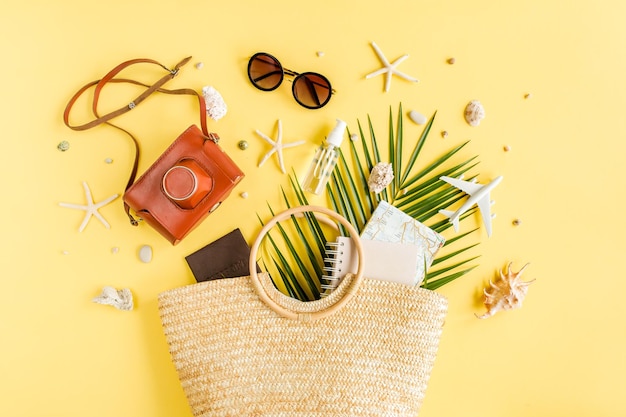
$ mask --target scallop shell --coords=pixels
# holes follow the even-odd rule
[[[527,264],[517,272],[511,272],[511,263],[508,263],[506,275],[499,271],[499,278],[494,282],[490,281],[490,287],[484,290],[484,304],[488,311],[482,315],[477,317],[481,319],[487,318],[492,316],[499,311],[520,308],[528,290],[528,286],[534,281],[522,281],[520,278],[523,272],[529,264]]]
[[[464,112],[465,119],[469,125],[474,127],[479,125],[481,121],[485,117],[485,113],[483,105],[477,100],[471,100],[467,105]]]

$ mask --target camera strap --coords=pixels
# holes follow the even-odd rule
[[[161,87],[177,75],[181,67],[188,63],[191,57],[187,57],[178,63],[172,70],[157,61],[149,59],[135,59],[123,62],[110,71],[101,79],[90,82],[81,88],[69,101],[63,114],[63,119],[66,126],[77,131],[83,131],[104,124],[111,126],[126,133],[133,141],[135,149],[135,156],[132,170],[125,188],[127,190],[135,181],[139,164],[140,150],[139,142],[129,131],[111,123],[112,119],[130,111],[154,92],[177,95],[189,95],[196,96],[199,102],[200,112],[201,129],[206,139],[216,143],[220,140],[217,134],[208,132],[206,118],[206,103],[203,96],[193,89],[184,88],[171,90]],[[98,111],[98,103],[102,89],[107,83],[125,83],[145,87],[145,90],[132,101],[125,106],[101,116]],[[166,70],[167,74],[151,85],[130,79],[122,78],[115,78],[116,75],[129,66],[142,63],[154,64]],[[72,108],[80,96],[94,86],[94,92],[91,109],[95,118],[87,123],[76,125],[70,124],[69,117]],[[132,217],[129,206],[125,203],[125,210],[130,220],[132,225],[138,225],[137,220]]]

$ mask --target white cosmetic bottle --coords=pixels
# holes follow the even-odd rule
[[[316,195],[320,195],[324,189],[330,177],[339,157],[339,148],[343,139],[344,134],[346,127],[346,123],[337,118],[337,124],[326,139],[317,150],[306,176],[303,185],[303,189]]]

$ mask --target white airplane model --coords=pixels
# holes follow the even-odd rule
[[[458,232],[459,226],[459,219],[461,215],[476,204],[478,205],[488,236],[491,236],[491,222],[492,216],[490,210],[491,203],[490,198],[490,191],[496,187],[504,177],[499,176],[493,180],[488,184],[483,185],[475,182],[470,182],[445,176],[441,176],[440,179],[465,192],[470,196],[466,202],[456,211],[440,210],[439,212],[449,218],[450,222],[453,224],[454,230]]]

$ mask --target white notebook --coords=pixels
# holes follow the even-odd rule
[[[409,285],[416,285],[418,280],[417,273],[418,252],[414,245],[402,243],[396,243],[361,239],[364,257],[363,261],[365,278],[384,280]],[[336,242],[329,242],[325,260],[327,267],[324,268],[326,273],[322,277],[325,282],[322,286],[323,289],[334,289],[342,278],[348,273],[357,273],[359,262],[358,253],[353,247],[352,240],[348,237],[338,237]]]
[[[432,263],[436,254],[446,241],[442,236],[397,208],[384,201],[380,201],[361,234],[361,241],[364,253],[364,277],[402,283],[408,285],[421,285],[428,268]],[[348,272],[356,273],[358,265],[357,256],[354,252],[350,238],[339,237],[336,242],[328,243],[326,262],[326,274],[322,277],[325,283],[321,286],[325,289],[333,289]]]
[[[400,243],[413,245],[416,250],[418,255],[417,272],[418,285],[420,285],[428,269],[431,265],[435,256],[445,242],[444,237],[413,218],[401,210],[391,205],[385,201],[380,201],[377,207],[368,221],[361,235],[362,240],[371,240]]]

